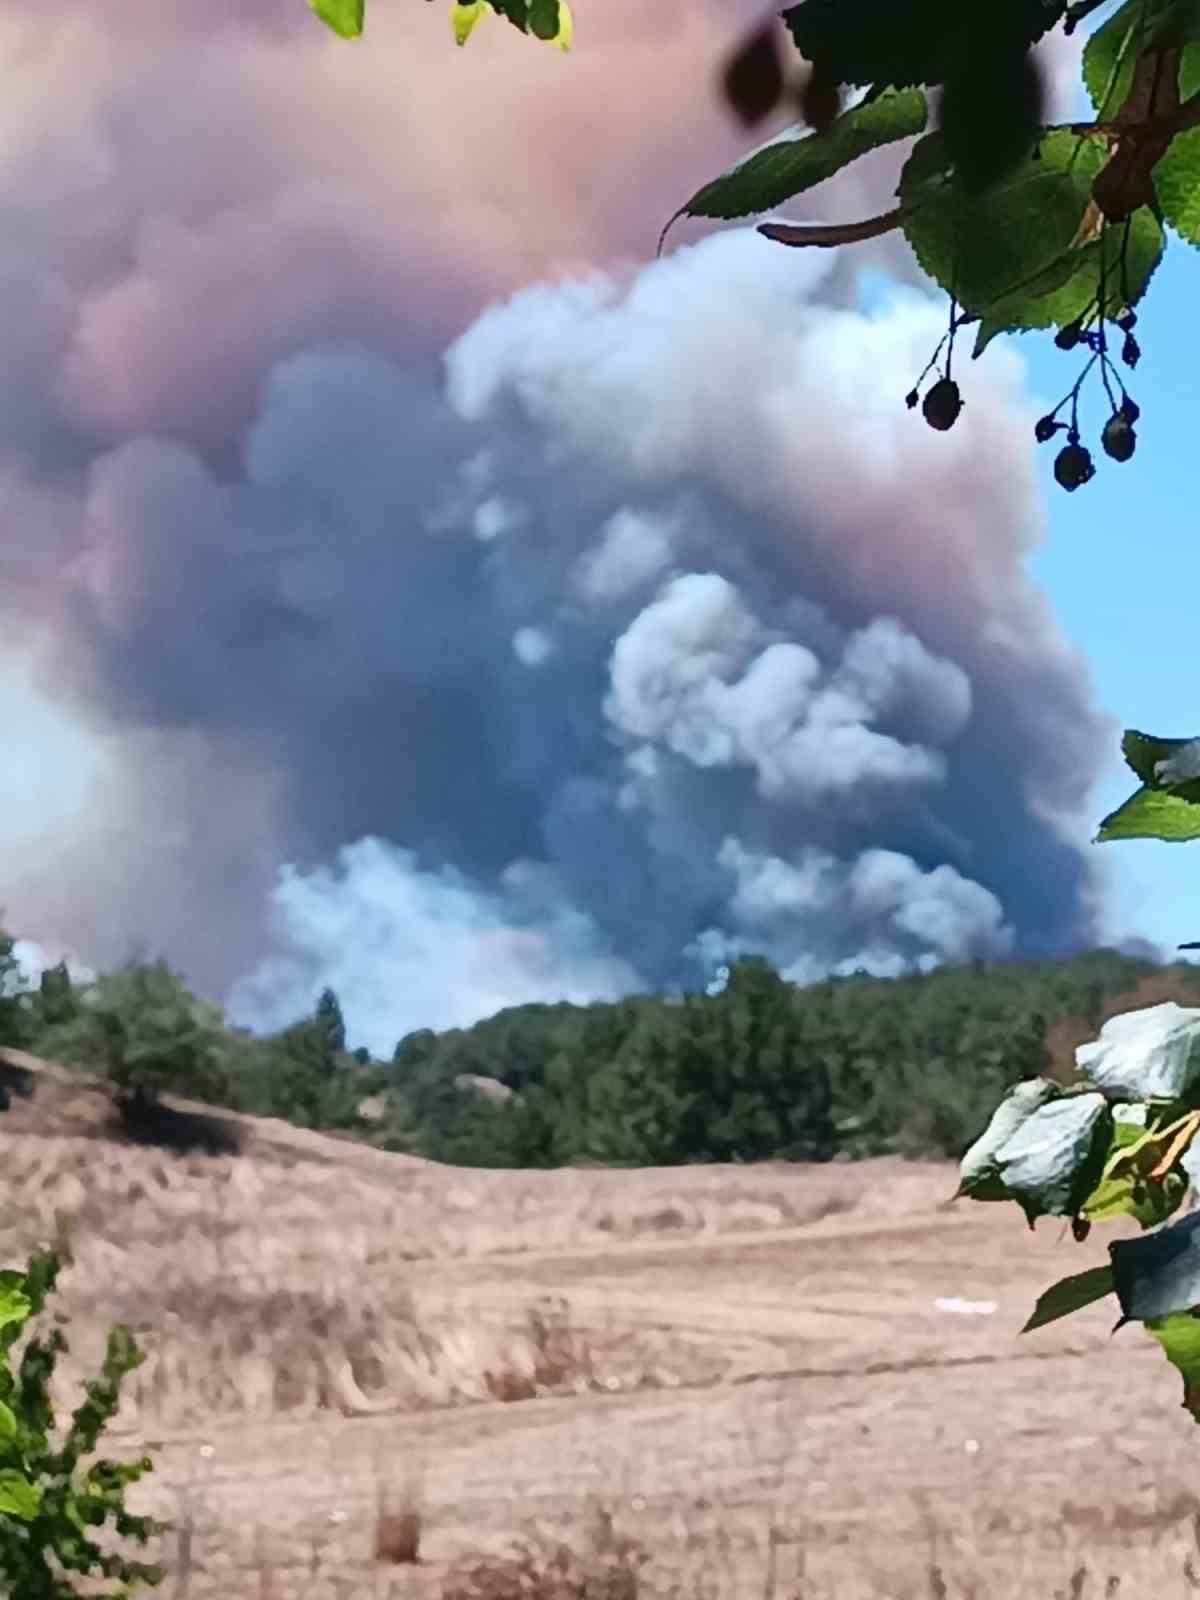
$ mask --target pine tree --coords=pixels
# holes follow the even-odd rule
[[[315,1014],[316,1019],[324,1025],[327,1031],[330,1049],[333,1054],[342,1054],[346,1048],[346,1036],[343,1015],[337,996],[331,988],[327,987],[322,991],[318,1001]]]

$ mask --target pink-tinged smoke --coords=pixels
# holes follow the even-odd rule
[[[1000,350],[973,374],[962,429],[936,440],[901,405],[942,315],[910,299],[868,319],[853,309],[854,269],[868,260],[916,281],[904,243],[812,261],[738,231],[648,267],[664,219],[750,144],[720,104],[716,71],[759,8],[711,1],[682,9],[664,32],[640,0],[577,1],[577,48],[565,58],[494,20],[457,52],[441,5],[375,4],[368,38],[349,46],[322,30],[300,0],[44,2],[5,9],[0,54],[11,90],[0,110],[0,599],[6,650],[0,705],[21,734],[0,827],[6,862],[0,900],[15,931],[103,968],[143,943],[252,1020],[283,1021],[332,979],[363,1039],[383,1050],[406,1028],[513,1001],[673,982],[733,949],[764,948],[797,976],[856,959],[880,969],[1092,938],[1099,882],[1070,830],[1110,730],[1095,714],[1086,676],[1021,567],[1042,534],[1017,366]],[[848,220],[888,204],[902,150],[787,207],[789,215]]]

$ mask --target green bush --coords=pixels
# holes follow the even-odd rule
[[[15,954],[15,939],[0,927],[0,1046],[28,1047],[33,1029],[25,989],[24,975]]]
[[[230,1095],[230,1037],[218,1007],[193,995],[181,978],[160,962],[134,965],[101,977],[79,993],[71,1014],[45,1032],[38,1046],[44,1053],[105,1075],[120,1095],[140,1100],[152,1100],[165,1092],[221,1105]]]
[[[110,1600],[131,1594],[137,1586],[161,1583],[162,1570],[104,1550],[91,1535],[103,1527],[143,1545],[166,1526],[128,1512],[124,1504],[125,1487],[153,1469],[150,1459],[124,1464],[93,1456],[102,1432],[118,1408],[121,1380],[144,1359],[126,1327],[111,1329],[101,1375],[86,1385],[86,1395],[60,1445],[53,1442],[55,1419],[48,1389],[59,1356],[68,1346],[60,1327],[28,1339],[14,1373],[11,1351],[32,1318],[39,1315],[55,1286],[60,1260],[52,1252],[34,1254],[25,1270],[0,1270],[0,1595],[6,1600],[77,1600],[78,1592],[65,1573],[112,1579],[113,1586],[101,1591]]]

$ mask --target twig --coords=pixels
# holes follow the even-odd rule
[[[757,229],[760,234],[776,242],[795,247],[807,246],[830,247],[856,242],[880,236],[899,227],[912,209],[901,206],[881,215],[855,223],[826,225],[822,224],[760,224]]]

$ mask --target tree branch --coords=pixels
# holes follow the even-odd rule
[[[795,247],[809,246],[830,247],[857,242],[880,236],[898,227],[912,209],[901,206],[889,212],[856,223],[836,224],[760,224],[756,230],[763,236],[776,242]]]
[[[1180,103],[1177,108],[1166,114],[1141,121],[1123,120],[1120,113],[1110,120],[1065,124],[1068,131],[1079,136],[1086,136],[1099,133],[1115,138],[1135,132],[1139,135],[1151,138],[1174,135],[1200,125],[1200,91]]]

